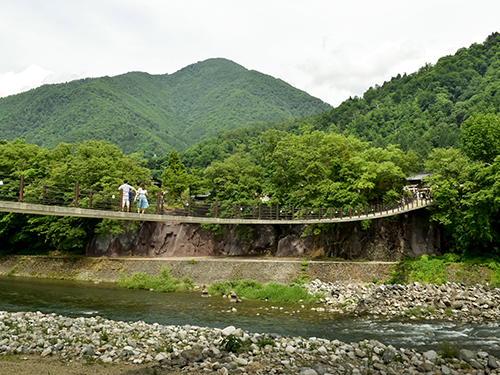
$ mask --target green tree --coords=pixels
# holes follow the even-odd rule
[[[430,159],[426,164],[428,169],[437,172],[429,177],[432,189],[433,205],[431,209],[431,219],[436,221],[443,225],[446,244],[449,250],[462,254],[478,256],[488,253],[500,254],[500,157],[495,158],[492,163],[480,163],[472,161],[460,151],[455,149],[435,149],[430,155]]]
[[[461,139],[464,151],[472,160],[480,161],[488,163],[492,163],[495,158],[500,154],[500,116],[491,113],[485,115],[479,114],[471,117],[462,124],[462,137]]]
[[[192,179],[187,172],[186,167],[182,163],[179,154],[174,148],[170,153],[168,158],[167,167],[162,175],[162,187],[168,197],[175,199],[179,199],[189,186],[192,181]]]
[[[229,202],[240,202],[246,204],[254,204],[259,202],[259,199],[262,195],[263,175],[263,171],[262,167],[257,165],[253,162],[248,154],[243,154],[239,153],[231,156],[223,162],[213,162],[205,171],[205,183],[212,196],[222,201]]]
[[[29,178],[39,178],[45,175],[47,171],[46,159],[48,152],[48,150],[38,147],[40,146],[27,144],[24,139],[18,139],[11,142],[8,142],[4,140],[0,141],[0,174],[9,175],[14,175],[18,176],[22,174]]]

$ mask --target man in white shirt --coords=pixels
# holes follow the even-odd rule
[[[122,198],[121,202],[120,211],[122,212],[126,204],[127,208],[127,212],[130,212],[130,205],[129,194],[130,190],[132,190],[136,191],[137,190],[128,184],[128,180],[124,180],[124,184],[123,184],[118,188],[123,192],[122,194]]]

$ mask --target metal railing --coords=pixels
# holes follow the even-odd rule
[[[291,221],[298,220],[302,221],[315,220],[361,220],[402,213],[406,211],[427,206],[433,203],[431,199],[416,199],[411,197],[405,198],[408,202],[404,206],[398,203],[373,205],[365,207],[287,207],[262,203],[251,205],[247,205],[239,203],[214,201],[213,203],[199,202],[190,197],[186,200],[177,200],[169,199],[159,191],[155,196],[148,199],[150,206],[147,212],[160,215],[223,219],[276,221],[283,220]],[[39,180],[27,178],[23,175],[17,176],[0,174],[0,200],[5,201],[28,203],[48,206],[71,207],[85,209],[111,211],[121,211],[122,195],[117,189],[81,186],[78,182],[73,184],[59,184],[51,185]],[[134,209],[131,202],[131,211]]]

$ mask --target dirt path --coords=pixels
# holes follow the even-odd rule
[[[60,361],[57,357],[44,357],[33,355],[8,355],[6,356],[0,356],[0,375],[31,375],[35,374],[44,375],[92,375],[96,374],[101,375],[180,375],[185,373],[169,371],[157,368],[153,368],[153,363],[145,365],[131,364],[98,364],[96,363],[90,364],[83,362],[73,362],[69,363]],[[197,375],[191,372],[190,374]]]

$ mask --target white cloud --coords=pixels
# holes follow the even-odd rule
[[[53,72],[42,68],[36,65],[31,65],[19,73],[11,72],[0,74],[0,97],[19,93],[39,86],[48,81],[51,81],[51,77],[55,74]]]

